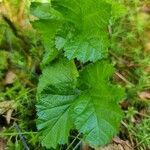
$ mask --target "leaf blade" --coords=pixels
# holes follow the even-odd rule
[[[71,105],[75,99],[76,97],[75,85],[77,80],[78,74],[78,73],[74,64],[75,63],[71,61],[67,61],[66,59],[58,59],[57,61],[52,64],[48,67],[44,69],[43,74],[40,79],[38,89],[39,103],[38,101],[37,110],[38,120],[37,125],[39,132],[41,136],[41,141],[42,145],[47,147],[48,148],[52,148],[50,147],[56,148],[58,143],[59,144],[65,144],[68,140],[69,133],[72,128],[73,124],[70,113]]]
[[[121,89],[113,85],[109,84],[109,79],[112,74],[114,69],[113,69],[111,65],[104,61],[100,62],[98,62],[88,67],[80,73],[80,80],[82,80],[80,87],[87,87],[77,99],[77,100],[74,105],[74,112],[73,117],[75,120],[75,125],[78,130],[84,135],[84,140],[92,146],[94,147],[103,146],[109,142],[110,142],[113,136],[116,135],[119,127],[120,122],[122,118],[122,112],[118,105],[118,103],[124,96],[124,90]]]
[[[62,32],[58,35],[58,37],[65,38],[66,42],[63,47],[65,52],[65,56],[67,56],[67,58],[72,59],[76,58],[82,62],[93,61],[95,61],[94,62],[107,56],[107,51],[109,43],[107,28],[109,24],[109,20],[111,16],[111,5],[103,1],[97,0],[99,1],[89,0],[85,1],[83,0],[71,1],[65,0],[61,1],[59,0],[55,0],[53,1],[52,2],[52,6],[56,9],[64,16],[65,24],[63,27],[67,26],[66,33]],[[55,47],[59,47],[58,43]],[[70,26],[69,28],[67,27]]]

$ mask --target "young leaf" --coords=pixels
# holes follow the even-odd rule
[[[106,57],[109,43],[107,30],[111,16],[111,5],[102,0],[96,0],[98,1],[92,0],[60,0],[52,0],[52,7],[59,11],[63,16],[65,21],[65,23],[62,27],[62,31],[67,31],[65,32],[59,32],[58,37],[62,39],[64,38],[65,44],[64,42],[63,48],[65,51],[65,55],[70,59],[76,58],[81,61],[83,62],[90,61],[96,61],[104,57]],[[56,42],[56,47],[60,47],[59,44],[61,42]]]
[[[69,132],[73,125],[73,123],[71,117],[70,109],[71,104],[74,100],[76,97],[76,92],[74,89],[78,75],[78,73],[73,62],[72,61],[68,61],[65,59],[61,59],[56,62],[52,64],[48,67],[44,69],[43,74],[40,79],[38,89],[38,93],[40,94],[39,98],[39,102],[37,106],[37,111],[38,119],[37,126],[40,131],[42,145],[47,147],[48,148],[52,148],[50,147],[56,148],[57,144],[65,144],[68,140]]]
[[[75,125],[78,130],[84,135],[84,140],[92,146],[95,147],[104,145],[111,141],[113,136],[118,132],[119,125],[122,118],[122,114],[121,110],[118,105],[118,103],[124,96],[124,90],[121,89],[116,86],[109,83],[109,79],[112,75],[114,71],[113,66],[108,63],[109,62],[103,61],[102,62],[98,62],[89,66],[82,71],[80,75],[80,81],[79,79],[80,86],[78,86],[82,89],[86,87],[86,89],[82,93],[77,99],[74,106],[74,111],[73,118],[75,121]]]

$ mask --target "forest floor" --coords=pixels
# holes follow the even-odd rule
[[[40,67],[40,61],[42,57],[43,49],[40,39],[32,29],[29,23],[26,24],[26,16],[21,13],[17,15],[15,13],[15,9],[11,10],[7,7],[8,12],[6,12],[6,7],[0,4],[0,150],[8,149],[9,150],[21,150],[28,147],[32,150],[45,150],[41,146],[38,140],[38,136],[36,126],[36,111],[35,107],[36,103],[36,89],[39,77],[41,73]],[[127,99],[120,103],[125,115],[120,128],[120,133],[113,139],[112,143],[104,148],[100,148],[96,150],[150,150],[150,0],[133,0],[131,1],[123,1],[129,12],[115,24],[117,25],[112,26],[112,31],[111,35],[112,43],[110,49],[110,58],[116,68],[116,72],[114,76],[115,80],[126,89]],[[89,146],[83,144],[83,150],[90,150]],[[8,18],[2,17],[4,13],[9,13]],[[9,12],[14,11],[14,14]]]

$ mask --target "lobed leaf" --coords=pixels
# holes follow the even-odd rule
[[[94,147],[103,146],[106,144],[108,144],[117,133],[119,128],[120,122],[122,118],[122,112],[119,106],[118,107],[118,103],[124,96],[124,90],[116,86],[109,83],[109,79],[112,75],[114,71],[113,67],[108,62],[104,61],[100,62],[98,62],[89,66],[83,70],[80,74],[80,88],[86,87],[86,90],[83,91],[81,95],[79,95],[74,105],[74,112],[73,117],[76,128],[84,135],[84,140],[92,146]]]
[[[107,29],[110,21],[114,21],[123,10],[120,6],[116,7],[116,3],[111,0],[55,0],[51,0],[51,3],[37,4],[33,4],[33,14],[40,19],[32,24],[40,34],[45,50],[45,54],[42,63],[44,66],[39,82],[38,89],[38,97],[39,101],[37,107],[37,111],[38,117],[37,126],[40,134],[42,145],[48,148],[56,148],[58,144],[65,144],[68,140],[70,130],[76,128],[79,132],[83,134],[83,139],[92,146],[95,147],[102,146],[110,142],[111,140],[117,133],[122,116],[122,112],[118,104],[120,100],[124,97],[124,90],[110,83],[110,79],[114,72],[114,68],[106,61],[96,61],[107,56],[107,51],[109,44],[108,32]],[[72,59],[76,58],[82,62],[92,61],[97,63],[90,64],[81,71],[79,77],[74,61],[68,60],[64,58],[60,58],[59,51],[64,50],[64,54],[68,59]]]
[[[83,139],[92,146],[95,147],[102,146],[110,142],[117,133],[122,116],[122,112],[118,104],[120,100],[124,97],[124,90],[114,85],[110,84],[109,80],[112,75],[114,70],[112,65],[105,61],[98,62],[90,65],[81,71],[78,81],[78,86],[76,83],[78,75],[74,66],[71,62],[67,62],[65,59],[61,60],[44,69],[43,74],[40,79],[38,89],[40,96],[39,102],[37,107],[38,115],[38,128],[42,136],[41,139],[43,145],[49,148],[52,147],[56,148],[57,144],[63,144],[67,142],[67,138],[69,134],[70,129],[76,128],[79,132],[83,133]]]
[[[70,130],[73,126],[73,123],[70,114],[70,106],[72,102],[75,98],[75,97],[76,96],[72,95],[47,94],[41,97],[40,96],[40,101],[37,106],[37,112],[38,118],[37,127],[39,131],[40,129],[40,137],[42,145],[47,147],[48,148],[56,148],[58,144],[63,144],[67,143]]]
[[[107,29],[111,15],[111,5],[102,0],[96,0],[98,1],[92,0],[72,0],[74,1],[66,0],[53,0],[52,3],[52,7],[59,11],[62,15],[64,17],[65,23],[62,27],[67,29],[61,29],[66,31],[65,33],[61,31],[59,35],[58,33],[58,37],[64,38],[66,42],[65,43],[62,48],[63,48],[65,52],[65,56],[67,56],[67,58],[72,59],[76,58],[81,61],[84,62],[90,61],[94,61],[94,62],[107,56],[107,51],[109,43]],[[59,47],[59,42],[56,42],[56,47]]]
[[[37,112],[38,118],[37,125],[38,129],[40,132],[40,137],[42,145],[47,147],[48,148],[52,148],[50,147],[56,148],[58,143],[59,144],[65,144],[68,140],[69,132],[73,127],[73,123],[70,112],[71,104],[76,97],[75,85],[77,80],[76,80],[78,76],[78,73],[73,62],[72,61],[68,61],[65,59],[59,59],[50,66],[44,69],[43,72],[42,76],[40,78],[38,89],[39,97],[39,101],[37,107]]]
[[[53,21],[57,23],[59,19],[60,26],[56,26],[59,32],[56,32],[55,37],[55,42],[54,39],[52,45],[56,47],[57,50],[64,50],[66,57],[70,60],[76,58],[82,62],[88,62],[86,61],[96,62],[96,61],[107,57],[109,44],[110,43],[108,29],[109,24],[115,22],[113,21],[124,14],[124,7],[120,3],[110,0],[57,0],[53,0],[49,3],[32,3],[31,10],[32,14],[42,20],[46,20],[49,22]],[[50,26],[46,27],[41,29],[42,30],[47,29],[47,33]],[[51,39],[54,37],[49,35],[49,39]],[[47,51],[45,58],[49,56]],[[48,62],[47,60],[44,62]]]

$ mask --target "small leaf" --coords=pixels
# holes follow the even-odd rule
[[[74,105],[74,112],[73,117],[75,121],[75,125],[78,130],[84,135],[84,140],[92,146],[95,147],[102,146],[110,142],[115,135],[117,134],[120,122],[122,118],[122,114],[121,110],[118,105],[118,103],[124,96],[124,90],[121,89],[116,86],[109,83],[109,79],[112,75],[114,71],[113,66],[108,63],[109,62],[103,61],[102,62],[98,62],[89,66],[83,70],[80,74],[80,79],[79,81],[80,85],[80,89],[83,89],[83,87],[87,87],[86,88],[78,98]]]

